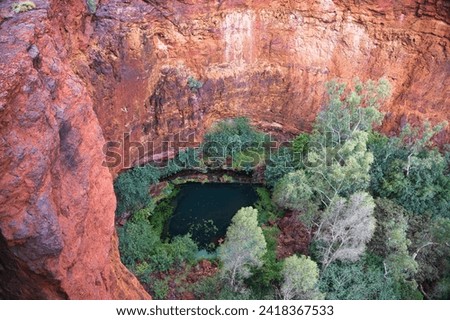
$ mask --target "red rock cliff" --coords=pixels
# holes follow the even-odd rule
[[[325,82],[336,77],[348,81],[356,77],[363,80],[387,77],[393,86],[393,97],[384,108],[386,115],[384,126],[385,132],[394,132],[407,120],[414,121],[429,119],[435,123],[447,119],[450,107],[450,63],[449,59],[450,29],[450,3],[446,1],[335,0],[299,1],[284,0],[272,1],[233,0],[213,1],[162,1],[152,0],[125,2],[115,0],[103,2],[97,13],[87,60],[80,60],[77,68],[89,86],[95,110],[107,140],[122,141],[124,132],[131,134],[131,140],[143,142],[152,140],[157,148],[162,140],[171,140],[174,133],[180,133],[183,139],[194,131],[200,136],[204,129],[219,118],[241,115],[248,116],[257,125],[268,130],[294,133],[309,129],[322,102]],[[204,86],[197,92],[192,92],[186,84],[189,76],[202,81]],[[439,138],[441,143],[449,136],[444,133]]]
[[[85,7],[81,5],[64,4],[68,12],[60,11],[62,7],[53,7],[42,1],[36,1],[37,10],[14,15],[10,13],[11,2],[1,2],[0,49],[1,54],[0,67],[0,173],[0,298],[88,299],[149,298],[147,294],[136,280],[120,262],[114,226],[115,199],[112,186],[112,178],[107,168],[101,166],[103,159],[102,148],[104,138],[86,86],[73,70],[70,62],[79,52],[82,42],[75,32],[70,39],[61,31],[83,18]]]
[[[114,198],[111,173],[116,174],[124,164],[109,170],[102,165],[104,158],[102,150],[105,141],[121,141],[125,132],[136,142],[154,141],[158,153],[162,141],[172,139],[177,132],[184,138],[195,132],[200,136],[211,123],[224,117],[244,115],[265,130],[292,133],[309,129],[322,100],[324,82],[335,77],[349,80],[357,76],[363,79],[386,77],[393,83],[393,97],[385,107],[386,117],[384,131],[395,131],[407,119],[415,121],[427,118],[435,122],[449,119],[450,60],[450,5],[448,1],[334,0],[307,1],[193,0],[129,0],[101,0],[95,15],[90,15],[83,1],[36,1],[37,10],[12,15],[10,8],[12,1],[0,2],[0,173],[0,297],[28,298],[145,298],[149,297],[120,262],[114,230]],[[204,86],[197,91],[189,89],[187,82],[189,76],[202,81]],[[445,133],[438,138],[443,142],[449,135]],[[131,162],[140,161],[134,154]]]

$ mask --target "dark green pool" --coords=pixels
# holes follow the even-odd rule
[[[250,184],[226,183],[187,183],[180,186],[180,190],[175,200],[175,209],[174,214],[169,221],[168,231],[170,236],[184,235],[190,233],[193,239],[198,243],[200,248],[207,248],[209,244],[216,243],[219,239],[224,237],[232,218],[240,208],[252,205],[259,199],[254,187]]]

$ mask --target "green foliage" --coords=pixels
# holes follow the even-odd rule
[[[450,216],[450,177],[448,171],[449,164],[444,156],[434,149],[429,149],[430,138],[443,127],[441,125],[433,128],[426,124],[423,129],[406,127],[399,137],[388,138],[378,134],[372,134],[369,143],[369,148],[374,155],[375,160],[371,170],[371,189],[373,194],[381,197],[391,199],[405,208],[409,211],[419,214],[429,212],[435,215]]]
[[[366,258],[356,263],[343,263],[339,262],[331,264],[322,274],[319,283],[320,292],[326,292],[326,299],[333,300],[394,300],[400,298],[395,288],[395,282],[389,277],[385,277],[383,269],[379,261],[375,263]]]
[[[251,207],[246,207],[240,209],[232,219],[231,225],[227,228],[226,238],[225,242],[218,248],[218,256],[222,263],[222,271],[224,275],[228,280],[230,286],[234,291],[238,290],[242,283],[242,280],[248,278],[251,274],[251,267],[260,267],[262,264],[262,258],[266,251],[266,242],[262,230],[258,225],[257,215],[258,211]]]
[[[119,175],[114,184],[114,189],[117,197],[118,205],[117,203],[116,215],[120,215],[124,212],[137,210],[146,206],[150,203],[151,198],[149,194],[149,185],[158,182],[159,177],[159,173],[157,169],[150,166],[145,167],[136,167]]]
[[[186,235],[180,236],[174,238],[168,246],[167,250],[170,256],[172,256],[174,263],[176,267],[180,267],[185,262],[189,264],[193,264],[196,260],[197,252],[198,252],[198,248],[195,242],[191,239],[190,235]]]
[[[386,80],[382,79],[375,83],[371,80],[363,84],[356,79],[354,89],[350,91],[346,90],[346,85],[332,81],[327,84],[328,102],[317,118],[313,132],[308,143],[308,164],[306,168],[306,174],[310,179],[311,185],[323,205],[327,206],[336,195],[346,197],[353,193],[366,190],[370,180],[369,171],[374,157],[367,150],[368,133],[371,129],[372,125],[380,122],[383,116],[378,110],[380,103],[389,96],[389,84]]]
[[[271,153],[269,158],[266,164],[265,175],[265,181],[267,186],[272,187],[284,176],[294,170],[296,165],[294,157],[290,149],[285,147],[282,147],[275,152],[277,153]]]
[[[230,183],[234,181],[234,178],[233,177],[226,174],[224,174],[223,176],[222,174],[221,181],[224,182]]]
[[[255,147],[256,146],[248,146],[250,147],[243,146],[244,150],[239,152],[235,152],[232,158],[232,165],[233,169],[249,173],[256,167],[263,164],[265,156],[265,151],[263,147],[259,146]]]
[[[122,228],[118,229],[119,239],[119,248],[121,255],[122,262],[126,265],[132,268],[135,266],[136,262],[142,262],[149,259],[154,252],[156,247],[160,244],[159,236],[155,233],[149,222],[141,221],[137,223],[129,222]]]
[[[150,218],[150,222],[153,227],[155,232],[161,237],[164,233],[164,228],[166,227],[168,219],[172,216],[174,211],[175,207],[173,200],[176,196],[179,190],[175,189],[170,195],[159,202],[156,206],[153,213]]]
[[[385,273],[399,281],[405,281],[413,276],[417,270],[417,264],[414,260],[409,252],[409,247],[411,242],[407,237],[408,222],[406,216],[406,212],[402,207],[387,199],[377,199],[374,214],[377,221],[377,226],[373,237],[369,245],[369,249],[376,254],[384,259],[384,263]]]
[[[192,92],[197,92],[198,90],[198,89],[202,88],[203,84],[202,82],[198,80],[191,76],[190,76],[187,81],[187,84],[189,88]]]
[[[310,152],[308,156],[309,163],[306,172],[310,180],[310,184],[320,200],[323,204],[328,205],[335,196],[341,196],[346,197],[353,193],[366,190],[369,185],[370,179],[369,171],[373,160],[373,155],[368,151],[366,146],[368,135],[366,132],[356,131],[344,142],[340,145],[333,148],[329,148],[320,144],[313,144],[310,148]]]
[[[197,299],[208,300],[247,300],[252,298],[250,290],[244,290],[236,291],[228,285],[220,275],[221,274],[216,275],[211,277],[208,277],[194,284],[193,289],[194,294]]]
[[[292,149],[294,153],[294,154],[298,155],[297,157],[299,160],[304,156],[307,154],[310,140],[310,134],[306,133],[302,133],[295,137],[293,141],[292,142]]]
[[[418,270],[414,277],[418,283],[432,283],[437,284],[435,288],[431,287],[431,294],[433,298],[441,299],[446,298],[446,290],[440,289],[450,276],[450,219],[438,216],[433,218],[431,215],[411,215],[409,217],[408,237],[411,241],[410,249],[413,258],[418,264]]]
[[[319,276],[319,269],[316,263],[309,258],[303,255],[299,257],[295,255],[285,258],[282,271],[283,281],[281,288],[281,295],[284,300],[301,299],[299,300],[314,299],[321,299],[322,295],[316,288],[317,283]]]
[[[140,167],[135,167],[120,174],[114,183],[114,188],[117,200],[116,216],[119,216],[125,212],[132,212],[149,205],[151,198],[149,194],[149,189],[150,185],[158,183],[160,179],[167,177],[184,169],[186,164],[186,158],[189,157],[191,150],[187,150],[179,153],[174,159],[168,161],[165,165],[160,167],[150,164]]]
[[[225,158],[237,155],[240,152],[248,150],[253,151],[262,149],[265,138],[264,134],[255,130],[249,123],[248,118],[236,118],[222,121],[217,123],[204,137],[203,150],[206,156],[214,158],[218,158],[225,162]],[[253,154],[256,158],[259,157],[259,151]],[[257,161],[254,157],[252,162]]]
[[[152,297],[157,300],[162,300],[166,298],[169,291],[169,286],[167,280],[161,279],[156,279],[152,281],[152,293],[153,293]]]
[[[17,14],[18,13],[26,12],[31,10],[36,9],[36,4],[32,1],[22,1],[20,2],[16,2],[12,4],[12,11]]]
[[[205,278],[202,280],[194,284],[193,288],[193,292],[196,298],[202,300],[219,300],[220,292],[223,286],[223,279],[218,275],[213,276]]]
[[[140,222],[141,221],[148,221],[150,218],[155,209],[156,206],[153,201],[150,201],[149,205],[139,210],[132,215],[131,220],[132,221],[136,223]]]
[[[267,247],[267,251],[262,258],[262,267],[252,269],[252,275],[247,281],[254,295],[259,299],[265,299],[267,298],[274,299],[275,295],[274,288],[282,279],[281,271],[283,266],[282,262],[277,259],[277,241],[280,230],[275,226],[262,228]]]
[[[370,132],[373,124],[379,124],[383,117],[379,110],[380,105],[390,96],[390,83],[385,79],[381,79],[376,83],[371,80],[363,83],[358,80],[354,80],[354,86],[353,90],[347,90],[347,85],[333,80],[326,84],[328,96],[328,102],[325,107],[319,114],[316,120],[315,127],[315,135],[313,143],[330,146],[341,145],[347,140],[351,138],[356,131]]]
[[[90,13],[93,14],[95,14],[97,9],[97,0],[86,0],[87,5]]]
[[[122,262],[139,277],[142,282],[147,282],[149,273],[160,271],[166,271],[172,268],[180,268],[183,263],[193,263],[198,249],[196,245],[188,234],[182,237],[176,237],[169,243],[163,243],[158,234],[154,229],[148,220],[140,220],[138,221],[130,221],[123,227],[118,229],[119,240],[119,248]]]
[[[309,206],[313,193],[305,173],[303,170],[297,170],[299,171],[292,172],[284,176],[275,186],[273,194],[273,199],[275,203],[282,207],[298,211],[305,211]]]
[[[259,225],[263,225],[271,221],[275,221],[277,217],[281,217],[282,213],[272,201],[270,192],[265,188],[259,186],[256,190],[259,198],[257,202],[253,205],[258,211],[258,221]]]

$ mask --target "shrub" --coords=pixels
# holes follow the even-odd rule
[[[192,92],[197,92],[198,90],[198,89],[202,88],[203,84],[202,82],[198,80],[191,76],[190,76],[187,81],[187,84],[189,88]]]
[[[263,225],[271,221],[275,220],[283,214],[272,201],[270,192],[265,188],[259,186],[256,190],[259,198],[257,202],[253,205],[258,211],[258,221],[259,225]]]
[[[285,147],[282,147],[275,152],[276,153],[271,153],[269,158],[266,164],[265,175],[265,179],[266,185],[270,187],[274,187],[277,182],[287,174],[295,170],[295,163],[294,156],[289,148]]]
[[[114,188],[117,199],[116,217],[127,211],[132,212],[149,205],[151,198],[149,194],[149,186],[158,182],[161,178],[165,178],[183,169],[184,163],[181,159],[185,159],[186,155],[189,151],[181,152],[173,159],[168,161],[165,165],[160,167],[150,164],[140,167],[135,167],[120,174],[114,183]]]
[[[220,292],[223,286],[223,279],[220,278],[220,275],[216,274],[215,276],[205,278],[197,282],[193,286],[193,291],[196,298],[199,299],[215,300],[219,299]]]
[[[124,212],[137,210],[146,206],[150,203],[151,198],[149,194],[149,185],[158,182],[160,174],[157,168],[150,166],[146,166],[144,167],[137,167],[127,171],[119,175],[114,184],[114,188],[117,198],[117,204],[116,215],[120,216]]]
[[[167,280],[161,279],[156,279],[152,281],[151,289],[153,293],[153,298],[157,300],[162,300],[166,298],[169,291],[169,286]]]
[[[322,292],[326,292],[326,299],[333,300],[388,300],[400,298],[395,289],[395,284],[392,278],[384,277],[384,272],[380,263],[367,263],[367,258],[357,263],[341,263],[339,262],[331,264],[323,273],[319,281],[319,287]]]
[[[229,119],[219,122],[204,136],[203,150],[205,155],[211,157],[224,159],[228,157],[237,155],[240,152],[251,150],[253,153],[256,149],[260,155],[260,151],[263,147],[266,135],[254,129],[249,123],[248,119],[241,117],[242,118]]]
[[[32,10],[36,8],[36,4],[32,1],[20,1],[22,2],[17,2],[12,4],[12,9],[15,13],[19,13],[26,12]]]
[[[122,262],[131,270],[135,273],[142,282],[146,282],[148,275],[153,272],[166,271],[172,268],[179,268],[185,262],[189,263],[194,263],[198,248],[188,234],[182,237],[175,237],[170,243],[163,243],[158,234],[147,219],[131,220],[123,227],[118,229],[120,254]]]
[[[153,213],[150,218],[150,223],[154,229],[156,233],[160,236],[164,236],[164,229],[166,225],[168,220],[173,214],[175,207],[173,203],[174,198],[178,192],[174,190],[169,196],[162,200],[157,204]]]
[[[277,260],[277,241],[280,230],[275,226],[268,228],[266,227],[262,229],[267,245],[267,251],[262,258],[263,264],[261,268],[255,268],[252,271],[252,275],[247,282],[255,295],[260,299],[273,298],[275,297],[274,286],[278,285],[282,278],[281,271],[283,266],[282,262]]]
[[[149,222],[141,221],[138,223],[128,222],[123,228],[118,229],[119,239],[119,247],[122,262],[130,268],[133,268],[136,264],[136,262],[142,262],[148,260],[150,256],[154,253],[156,247],[160,246],[160,240],[158,236],[154,231]]]
[[[168,247],[168,250],[173,258],[174,263],[176,267],[180,267],[184,261],[192,265],[196,260],[198,249],[197,244],[193,241],[189,235],[185,235],[183,236],[178,236],[173,239]]]
[[[302,133],[295,137],[293,141],[292,142],[292,150],[294,154],[295,160],[302,164],[303,160],[308,151],[308,147],[310,139],[310,135],[306,133]]]
[[[369,150],[374,154],[374,162],[371,169],[371,191],[376,196],[391,199],[413,213],[422,214],[429,212],[435,215],[450,216],[450,177],[448,173],[449,164],[447,159],[437,150],[429,148],[430,140],[433,135],[441,130],[442,126],[431,128],[428,124],[423,128],[411,128],[407,126],[398,137],[388,138],[380,134],[372,134],[368,144]]]

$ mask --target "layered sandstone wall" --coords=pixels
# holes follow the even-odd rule
[[[449,58],[450,32],[450,3],[446,1],[395,1],[383,0],[361,1],[342,0],[278,1],[227,0],[221,1],[175,1],[139,0],[127,2],[113,0],[104,2],[97,12],[88,60],[80,63],[79,70],[90,85],[96,113],[107,141],[122,141],[124,134],[130,134],[132,141],[153,141],[157,148],[162,140],[172,140],[174,133],[180,133],[183,139],[195,131],[198,140],[206,128],[219,119],[241,115],[249,117],[259,127],[273,132],[278,131],[293,133],[309,129],[323,100],[325,82],[336,77],[348,82],[357,76],[363,80],[385,77],[393,84],[393,96],[383,109],[386,115],[383,131],[393,133],[407,121],[418,122],[428,118],[435,123],[447,119],[450,108],[450,62]],[[205,83],[198,92],[191,92],[186,82],[190,76]],[[442,134],[437,141],[442,143],[450,135]]]
[[[332,0],[305,1],[195,0],[101,0],[95,15],[90,15],[83,1],[57,1],[35,0],[38,9],[16,15],[10,12],[11,0],[0,3],[0,268],[0,296],[19,298],[148,298],[137,281],[120,263],[114,226],[115,199],[112,186],[112,177],[123,168],[123,163],[109,170],[101,164],[105,159],[102,149],[106,141],[121,141],[125,133],[132,141],[153,142],[159,154],[162,140],[172,140],[177,133],[184,139],[194,132],[199,140],[207,127],[220,118],[244,115],[263,130],[292,134],[309,129],[323,98],[324,83],[334,77],[349,80],[357,76],[363,80],[385,76],[393,83],[393,96],[384,108],[386,115],[383,131],[394,132],[407,120],[416,121],[427,118],[435,123],[450,118],[450,76],[450,7],[448,1]],[[197,92],[186,85],[189,76],[202,81],[204,85]],[[449,137],[447,132],[437,138],[442,143]],[[142,160],[133,154],[132,163]]]

